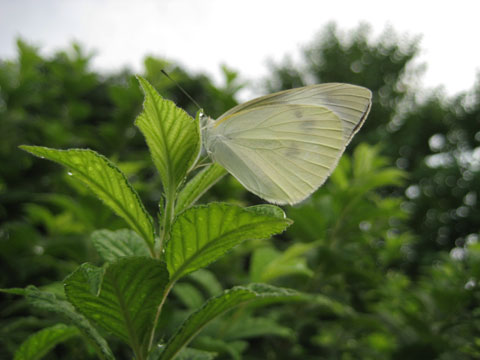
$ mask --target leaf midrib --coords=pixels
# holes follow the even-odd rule
[[[26,147],[27,150],[37,156],[44,156],[50,160],[58,163],[78,173],[88,180],[86,185],[92,184],[106,197],[112,201],[123,211],[125,216],[130,220],[135,227],[137,232],[150,243],[152,243],[154,237],[154,233],[152,230],[152,237],[145,233],[142,228],[129,212],[127,207],[123,206],[116,197],[110,196],[107,190],[92,177],[88,176],[85,172],[62,161],[51,159],[49,152],[52,150],[55,152],[62,151],[60,150],[37,147],[30,148]],[[93,151],[84,149],[72,149],[74,152],[87,153],[105,161],[106,166],[119,174],[125,184],[132,192],[132,194],[140,208],[140,209],[145,216],[151,227],[153,228],[149,215],[143,207],[143,206],[138,195],[128,181],[123,173],[117,168],[111,164],[110,164],[108,159]],[[40,150],[40,154],[36,153],[36,150]],[[65,150],[65,155],[70,150]]]
[[[154,93],[152,93],[152,88],[151,90],[149,86],[148,89],[156,117],[159,123],[159,128],[161,132],[161,136],[163,137],[163,141],[161,142],[163,146],[167,164],[167,176],[169,183],[163,185],[166,185],[166,191],[170,191],[171,187],[175,187],[174,186],[175,181],[173,172],[172,159],[167,145],[166,130],[162,121],[160,121],[161,118],[158,110],[157,105],[161,106],[167,112],[166,117],[171,117],[171,110],[167,108],[163,107],[163,104],[159,104],[155,99]],[[148,114],[145,112],[146,116]],[[151,133],[154,134],[154,132]]]
[[[152,242],[150,236],[143,231],[136,221],[129,212],[125,206],[123,206],[121,202],[115,197],[109,196],[108,192],[105,188],[100,185],[95,179],[87,176],[83,171],[76,169],[75,171],[79,173],[84,177],[88,179],[94,179],[90,182],[99,188],[104,195],[108,195],[107,197],[112,200],[116,205],[122,209],[127,218],[134,224],[140,234],[151,243]],[[123,179],[128,187],[133,190],[129,185],[123,174],[117,171],[119,170],[107,163],[107,165],[113,170],[118,172]],[[137,202],[141,207],[139,198],[135,193],[134,197],[136,198]],[[71,166],[67,166],[73,170],[75,170]],[[146,211],[144,211],[144,214],[147,215]],[[148,220],[148,215],[147,218]]]
[[[138,341],[139,340],[135,331],[133,320],[131,319],[130,314],[128,310],[128,306],[125,302],[119,287],[118,284],[117,277],[113,275],[112,282],[112,286],[115,292],[115,296],[117,297],[121,313],[123,314],[125,325],[132,343],[131,345],[134,350],[135,354],[141,359],[143,358],[143,354],[142,354],[140,345]]]

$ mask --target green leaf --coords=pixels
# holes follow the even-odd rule
[[[222,332],[221,337],[228,341],[239,339],[245,339],[250,338],[270,335],[282,337],[291,337],[293,334],[293,330],[287,327],[282,326],[272,319],[259,317],[245,317],[238,321],[232,321],[230,325],[226,327],[226,330]]]
[[[39,360],[58,344],[80,334],[79,330],[75,327],[62,324],[58,324],[51,327],[45,328],[37,332],[30,336],[23,342],[15,353],[14,360]]]
[[[285,219],[286,217],[285,212],[279,207],[274,205],[268,204],[263,204],[259,205],[256,205],[248,207],[245,208],[245,210],[249,211],[258,215],[263,215],[272,216],[281,219]]]
[[[242,208],[238,206],[220,203],[213,203],[206,206],[199,206],[191,208],[179,215],[172,228],[171,237],[166,246],[165,258],[170,276],[172,282],[191,272],[206,266],[220,257],[237,245],[246,240],[255,239],[263,239],[282,232],[292,223],[289,219],[268,215],[258,215],[254,212]]]
[[[256,283],[252,283],[247,286],[247,288],[257,293],[262,294],[262,296],[255,299],[254,306],[264,306],[270,304],[282,302],[297,302],[301,301],[308,302],[316,306],[318,306],[324,309],[329,313],[333,313],[339,316],[347,316],[352,313],[352,309],[337,301],[333,300],[326,296],[321,294],[312,294],[302,293],[291,289],[279,288],[268,284]]]
[[[190,348],[184,348],[178,355],[176,359],[179,360],[212,360],[218,355],[214,352],[201,350]],[[148,356],[148,360],[158,360],[163,350],[163,346],[159,345],[150,352]]]
[[[199,155],[201,143],[199,123],[198,119],[194,119],[171,101],[163,99],[153,87],[143,77],[137,76],[138,80],[145,94],[145,99],[142,112],[137,118],[135,122],[143,134],[150,150],[153,161],[158,171],[164,187],[165,193],[170,194],[177,190],[178,186],[183,180],[196,161]]]
[[[244,341],[231,341],[227,342],[217,337],[203,335],[196,338],[194,346],[198,347],[202,349],[220,354],[222,358],[226,358],[230,360],[242,360],[242,354],[249,346],[248,342]],[[178,360],[183,351],[183,349],[175,359]]]
[[[139,237],[137,233],[128,229],[122,229],[117,231],[103,230],[99,230],[92,233],[91,238],[93,245],[104,261],[113,262],[123,257],[134,256],[149,256],[149,253],[144,241]]]
[[[379,148],[370,146],[366,144],[361,144],[355,148],[353,155],[353,173],[354,177],[359,178],[367,174],[373,170],[375,166],[374,161],[378,158]]]
[[[2,288],[0,291],[1,292],[9,294],[19,295],[22,296],[26,296],[27,292],[27,290],[23,288],[11,288],[5,289],[7,288]]]
[[[70,303],[64,300],[59,300],[53,293],[38,290],[35,286],[30,286],[25,289],[24,290],[23,294],[30,305],[42,310],[52,312],[58,314],[72,323],[79,329],[89,342],[93,345],[96,350],[98,355],[103,359],[110,360],[114,360],[114,357],[106,341],[90,323],[85,317],[76,311]]]
[[[154,233],[153,220],[145,209],[137,193],[128,181],[124,174],[110,161],[105,157],[91,150],[85,149],[81,149],[59,150],[35,146],[21,146],[22,149],[42,158],[46,158],[65,166],[70,169],[70,174],[78,179],[88,186],[97,197],[99,198],[117,214],[125,220],[129,226],[139,234],[144,239],[153,246],[154,240]]]
[[[209,189],[219,181],[223,176],[227,174],[227,171],[217,163],[213,163],[201,171],[192,178],[178,194],[175,211],[177,214],[189,208]]]
[[[215,276],[211,271],[204,269],[200,269],[196,271],[189,274],[189,278],[196,282],[199,285],[211,296],[216,296],[223,291],[223,287]]]
[[[263,247],[258,249],[253,253],[250,270],[250,278],[252,282],[268,282],[282,276],[297,274],[302,274],[308,276],[312,276],[313,272],[308,268],[304,254],[318,246],[318,243],[298,243],[291,246],[282,252],[272,247]]]
[[[177,359],[178,360],[212,360],[216,357],[216,353],[212,352],[208,352],[206,351],[189,348],[185,348],[178,354]]]
[[[95,296],[98,296],[101,290],[104,275],[105,271],[105,268],[99,267],[94,266],[89,264],[84,264],[84,266],[79,267],[83,273],[85,279],[88,286],[88,289],[91,294]]]
[[[94,295],[90,290],[89,277],[93,269],[99,269],[89,264],[83,264],[65,280],[65,290],[68,300],[74,305],[77,310],[102,327],[120,338],[131,346],[138,358],[144,358],[147,350],[149,339],[158,305],[161,301],[165,286],[168,281],[168,275],[164,263],[154,259],[142,257],[127,257],[110,264],[105,270],[99,296]]]
[[[365,186],[365,192],[376,187],[398,185],[396,186],[401,186],[406,176],[405,172],[397,168],[387,167],[389,163],[385,157],[380,156],[380,148],[377,146],[370,146],[366,144],[361,144],[355,148],[353,155],[353,176],[356,180]]]
[[[286,301],[305,301],[311,299],[310,296],[288,289],[278,288],[271,286],[260,284],[254,284],[247,287],[235,287],[214,298],[207,301],[202,308],[192,314],[177,330],[167,343],[164,350],[158,360],[168,360],[173,359],[180,350],[189,343],[200,330],[213,319],[237,306],[261,300],[263,304]]]
[[[194,285],[185,282],[181,282],[174,285],[172,292],[180,301],[186,308],[195,310],[199,308],[203,303],[205,299],[200,290],[198,290]]]
[[[351,165],[351,159],[349,155],[345,155],[341,157],[337,166],[331,175],[329,181],[334,184],[341,189],[347,189],[350,184],[350,176],[352,163]]]

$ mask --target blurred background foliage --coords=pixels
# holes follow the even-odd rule
[[[329,181],[308,200],[285,211],[296,222],[281,238],[244,243],[224,259],[178,283],[161,321],[167,336],[186,315],[208,298],[231,286],[251,282],[267,282],[324,296],[324,306],[277,306],[266,309],[242,308],[212,323],[193,343],[195,347],[217,352],[220,359],[470,359],[480,358],[480,245],[478,241],[480,214],[477,202],[480,184],[480,80],[474,88],[449,99],[438,89],[422,90],[419,85],[423,66],[415,61],[419,51],[418,39],[401,36],[390,29],[374,40],[367,25],[346,33],[330,23],[302,52],[298,61],[287,58],[281,63],[271,63],[270,75],[252,91],[266,93],[312,83],[345,82],[367,86],[374,94],[372,111]],[[129,177],[152,213],[156,213],[161,186],[148,156],[148,150],[133,121],[140,111],[143,97],[130,69],[103,75],[91,69],[91,55],[78,45],[45,57],[38,48],[19,39],[17,58],[0,60],[0,287],[61,286],[61,280],[82,262],[100,262],[88,238],[92,231],[99,228],[118,229],[126,226],[57,166],[34,158],[18,149],[19,144],[34,144],[58,148],[89,147],[113,159]],[[239,89],[251,87],[233,70],[223,66],[224,82],[218,86],[205,74],[194,74],[168,60],[145,57],[143,74],[161,93],[194,115],[196,107],[160,70],[165,69],[213,118],[235,105]],[[52,316],[31,311],[23,301],[1,294],[0,358],[8,358],[29,334],[56,321]],[[246,205],[261,202],[228,175],[202,201],[229,201]],[[75,339],[56,347],[49,358],[94,359],[93,352]],[[132,357],[118,345],[119,359]]]

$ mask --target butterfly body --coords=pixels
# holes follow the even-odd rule
[[[280,204],[295,204],[306,198],[322,184],[334,169],[347,144],[363,124],[371,105],[371,92],[367,89],[357,86],[345,84],[322,84],[288,90],[258,98],[232,108],[215,121],[208,118],[203,131],[204,145],[208,155],[225,168],[250,191],[269,202]]]

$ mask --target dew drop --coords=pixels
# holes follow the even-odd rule
[[[69,171],[67,173],[69,176],[73,176],[73,173],[70,171]]]

